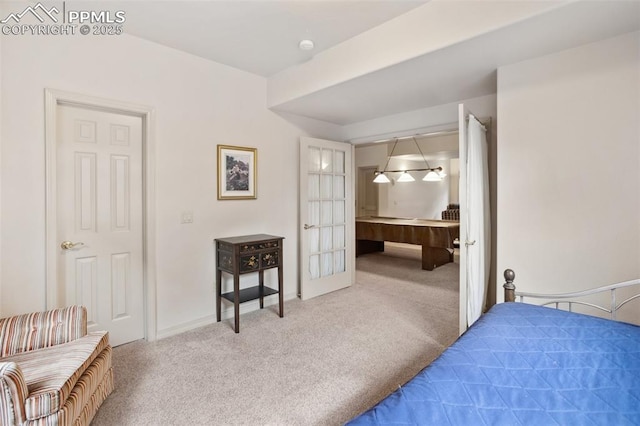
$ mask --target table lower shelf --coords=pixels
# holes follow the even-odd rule
[[[260,298],[260,286],[248,287],[250,288],[241,289],[239,293],[239,302],[242,303]],[[264,285],[263,290],[263,295],[264,297],[280,293],[278,291]],[[230,292],[220,295],[224,298],[232,302],[235,302],[234,292]]]

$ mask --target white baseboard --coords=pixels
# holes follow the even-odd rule
[[[191,321],[157,331],[157,339],[165,338],[201,327],[216,323],[216,315],[213,314]],[[240,306],[240,314],[259,310],[259,301],[257,300],[243,303]],[[228,308],[222,310],[221,317],[222,320],[233,318],[234,314],[233,305],[226,304],[222,304]],[[278,304],[278,299],[277,295],[273,295],[265,297],[264,302],[265,307]],[[285,294],[284,297],[285,302],[297,298],[295,293]],[[286,314],[286,303],[285,305],[285,316]]]

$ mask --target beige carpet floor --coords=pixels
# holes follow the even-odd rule
[[[99,410],[92,424],[96,426],[105,425],[339,425],[371,406],[416,374],[457,338],[458,294],[458,265],[451,263],[430,271],[421,270],[419,248],[388,244],[387,252],[364,255],[357,259],[356,283],[352,287],[307,301],[293,300],[285,303],[285,318],[278,318],[275,306],[241,316],[241,334],[234,334],[229,320],[153,342],[138,341],[113,349],[116,389]]]

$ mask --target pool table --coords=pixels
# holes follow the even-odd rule
[[[384,241],[422,245],[422,269],[431,271],[436,267],[453,261],[454,239],[459,238],[459,222],[455,221],[382,217],[356,217],[356,256],[368,253],[384,251]]]

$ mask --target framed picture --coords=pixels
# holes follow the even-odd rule
[[[252,148],[222,145],[217,145],[218,172],[218,200],[237,199],[256,199],[257,149]]]

